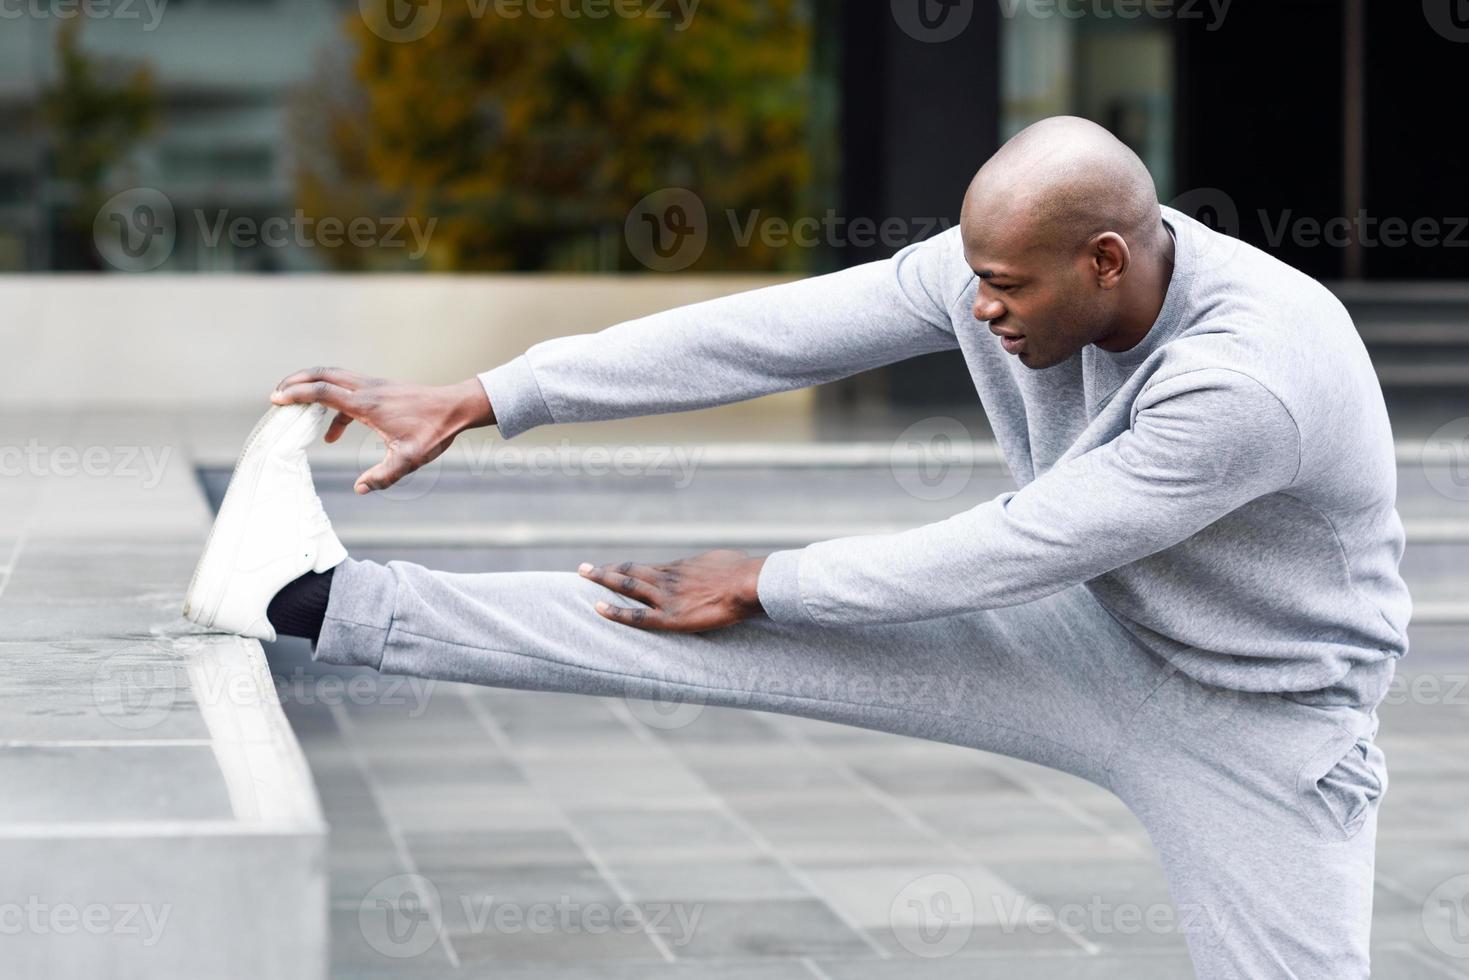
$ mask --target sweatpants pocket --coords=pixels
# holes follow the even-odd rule
[[[1352,839],[1362,828],[1387,787],[1385,756],[1373,740],[1342,730],[1309,758],[1300,771],[1297,788],[1301,806],[1321,838],[1328,841],[1344,841]]]

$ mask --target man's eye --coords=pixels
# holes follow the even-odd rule
[[[1008,292],[1014,289],[1013,285],[1004,285],[991,283],[990,288],[999,292]]]

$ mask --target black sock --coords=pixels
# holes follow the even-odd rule
[[[280,635],[307,638],[314,643],[318,641],[327,609],[334,568],[322,573],[309,572],[283,587],[269,603],[267,611],[268,619]]]

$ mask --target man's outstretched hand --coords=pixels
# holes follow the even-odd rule
[[[580,565],[579,572],[585,577],[644,604],[636,607],[625,607],[598,601],[596,611],[606,618],[634,627],[681,632],[702,632],[728,626],[763,613],[756,588],[764,557],[751,557],[741,551],[721,549],[665,564],[641,564],[630,562],[604,566]]]
[[[329,443],[337,441],[351,422],[358,421],[374,430],[387,448],[383,460],[360,475],[353,488],[360,494],[385,489],[440,456],[463,430],[495,423],[493,409],[477,377],[449,387],[404,384],[336,368],[314,368],[294,373],[281,381],[270,398],[274,404],[321,403],[338,412],[324,439]]]

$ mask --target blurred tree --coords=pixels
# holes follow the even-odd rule
[[[90,237],[95,214],[109,195],[108,181],[142,136],[156,123],[157,99],[151,71],[146,65],[132,65],[91,55],[81,48],[81,18],[65,22],[57,33],[57,77],[39,101],[49,146],[52,172],[65,188],[67,223],[73,233]]]
[[[328,64],[297,112],[298,187],[302,206],[312,216],[399,215],[439,219],[426,265],[443,270],[640,268],[622,240],[628,210],[645,195],[667,186],[688,187],[705,202],[709,215],[709,246],[694,268],[773,269],[805,265],[810,250],[767,248],[758,238],[738,248],[725,211],[789,219],[800,206],[811,168],[808,128],[813,42],[808,0],[704,0],[686,22],[675,4],[645,4],[642,10],[665,9],[670,17],[608,16],[497,17],[493,3],[475,17],[472,4],[444,4],[440,23],[421,40],[397,44],[378,37],[355,14],[349,22],[353,61],[350,79]],[[333,258],[346,269],[394,263],[394,256],[341,250]]]

